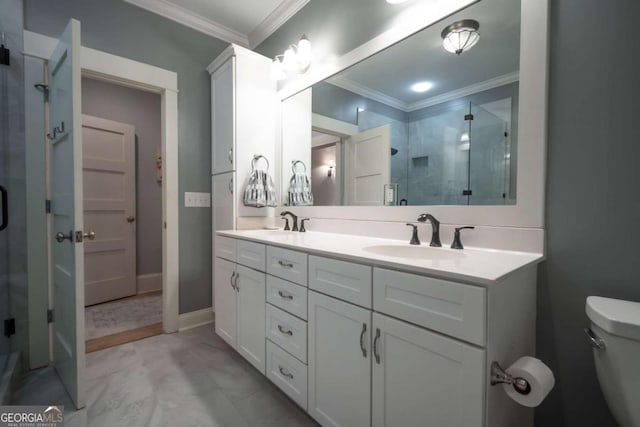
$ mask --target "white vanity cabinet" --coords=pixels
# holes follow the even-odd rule
[[[377,313],[373,313],[372,427],[414,426],[431,426],[464,427],[483,425],[484,404],[485,370],[485,351],[464,343]]]
[[[253,363],[266,357],[266,376],[324,427],[386,427],[409,426],[460,427],[532,427],[532,411],[511,401],[501,387],[489,385],[490,367],[493,360],[506,367],[522,356],[535,354],[536,265],[523,265],[496,281],[458,280],[450,275],[445,278],[412,272],[362,256],[327,256],[327,250],[317,251],[297,233],[279,235],[277,240],[239,238],[234,240],[228,236],[249,234],[241,231],[224,233],[218,241],[218,253],[230,260],[216,259],[216,281],[225,284],[219,293],[220,298],[233,298],[229,278],[239,272],[240,296],[244,289],[261,289],[263,301],[258,298],[238,299],[238,305],[216,305],[216,332]],[[260,322],[262,317],[262,339],[253,327]],[[282,245],[285,236],[290,236],[292,244]],[[261,339],[267,354],[259,353]],[[236,266],[230,259],[247,265]]]
[[[324,426],[356,427],[361,426],[369,426],[371,421],[371,311],[316,292],[310,291],[308,296],[309,306],[309,365],[308,412]]]
[[[264,374],[266,364],[265,341],[265,311],[266,277],[264,273],[219,257],[215,259],[214,274],[214,287],[215,327],[216,333],[238,352],[257,369]],[[258,250],[261,246],[264,260],[264,245],[251,244],[251,249]],[[236,249],[241,252],[243,244],[239,244]]]

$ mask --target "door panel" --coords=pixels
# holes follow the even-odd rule
[[[235,58],[232,58],[224,65],[212,75],[212,130],[213,146],[212,157],[212,173],[216,174],[228,172],[234,170],[234,155],[233,151],[234,139],[235,113],[234,98],[235,75],[234,71],[235,65]]]
[[[231,172],[223,174],[212,176],[212,188],[213,198],[212,202],[213,220],[213,232],[223,230],[230,230],[235,229],[235,220],[234,185],[235,173]]]
[[[135,191],[135,128],[130,125],[94,117],[83,115],[83,159],[84,217],[86,228],[95,231],[98,237],[94,240],[85,242],[85,305],[91,305],[136,294],[136,254]]]
[[[345,205],[366,205],[383,206],[384,185],[390,183],[390,175],[391,125],[387,124],[352,136],[347,140],[345,147]]]
[[[414,426],[423,425],[458,427],[482,426],[484,417],[484,351],[458,341],[379,314],[374,313],[372,333],[375,339],[373,364],[372,425],[376,427]]]
[[[236,348],[236,304],[237,294],[234,283],[235,275],[235,263],[230,262],[219,258],[215,258],[214,281],[214,298],[215,320],[215,329],[217,334],[228,343],[231,347]]]
[[[238,296],[237,305],[238,309],[237,316],[237,340],[239,353],[243,356],[262,373],[265,374],[265,308],[266,286],[266,274],[242,266],[236,265]]]
[[[324,426],[356,427],[369,426],[371,419],[370,411],[371,407],[371,373],[370,350],[371,312],[356,306],[314,292],[309,290],[308,357],[308,412]]]
[[[85,395],[84,373],[85,369],[84,328],[84,250],[81,238],[77,239],[76,232],[82,233],[83,225],[82,144],[80,42],[80,22],[71,20],[61,37],[48,63],[49,80],[50,138],[51,161],[50,169],[52,228],[53,235],[52,254],[53,302],[56,314],[53,326],[53,353],[55,369],[77,408],[85,407]],[[60,233],[67,238],[60,242],[56,240],[56,233]]]

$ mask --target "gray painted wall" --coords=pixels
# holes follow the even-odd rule
[[[640,218],[640,176],[637,119],[640,85],[638,81],[639,59],[622,40],[637,42],[637,18],[640,14],[640,3],[636,0],[616,0],[615,5],[597,0],[559,0],[551,2],[551,50],[547,193],[547,223],[548,261],[541,266],[538,291],[538,355],[549,363],[556,375],[557,387],[537,412],[537,425],[548,427],[565,426],[598,427],[615,425],[603,400],[595,374],[592,354],[581,329],[589,324],[584,311],[585,298],[591,294],[640,301],[640,284],[638,264],[640,257],[640,230],[637,223]]]
[[[82,22],[82,45],[178,72],[179,140],[179,188],[181,201],[185,191],[210,192],[210,80],[205,68],[228,44],[118,0],[56,0],[55,5],[38,0],[24,0],[25,29],[58,38],[70,18],[76,18]],[[211,210],[206,208],[188,209],[180,206],[180,242],[169,242],[180,245],[180,314],[209,307],[211,302]]]
[[[551,46],[547,197],[547,227],[548,249],[547,260],[539,269],[538,300],[538,356],[550,365],[556,375],[556,387],[536,412],[536,425],[542,427],[590,427],[615,426],[597,383],[591,352],[581,330],[589,323],[583,311],[587,295],[600,295],[640,301],[640,285],[637,262],[640,257],[640,228],[636,224],[640,216],[640,166],[640,147],[636,122],[640,86],[637,82],[637,72],[640,61],[633,51],[633,41],[637,40],[636,19],[640,14],[640,4],[635,0],[618,0],[615,6],[598,0],[551,0]],[[325,43],[338,55],[342,55],[383,30],[393,18],[392,13],[386,16],[382,25],[376,14],[371,21],[352,17],[349,13],[356,7],[367,8],[361,0],[345,3],[338,0],[328,0],[321,2],[311,2],[256,50],[269,56],[281,52],[304,31],[311,40]],[[380,8],[384,1],[371,3],[373,8]]]
[[[156,181],[156,154],[161,145],[161,100],[160,95],[90,79],[82,78],[82,108],[84,114],[129,124],[135,126],[136,142],[136,267],[138,275],[162,273],[162,185]]]

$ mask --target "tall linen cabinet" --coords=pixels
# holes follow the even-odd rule
[[[243,194],[254,160],[256,169],[265,169],[268,163],[270,176],[276,177],[275,168],[276,164],[275,153],[277,111],[279,107],[276,96],[276,82],[269,79],[271,60],[247,49],[232,44],[206,68],[211,76],[212,147],[211,145],[213,260],[216,256],[215,231],[242,228],[243,221],[252,224],[260,224],[260,218],[273,217],[275,208],[259,208],[243,206]],[[213,310],[226,320],[220,323],[226,328],[242,325],[241,312],[220,306],[219,302],[225,301],[224,294],[229,292],[229,280],[225,272],[215,270],[221,265],[213,262]],[[261,295],[246,296],[255,299],[260,298],[264,301],[265,291],[263,283],[261,290],[259,286],[252,286],[250,291]],[[235,344],[236,330],[218,331]],[[255,326],[255,334],[259,330],[264,338],[264,323]],[[256,156],[264,156],[255,161]]]

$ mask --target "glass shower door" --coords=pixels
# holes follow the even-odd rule
[[[469,107],[473,118],[470,122],[469,143],[469,188],[471,192],[469,204],[474,205],[505,205],[508,191],[509,152],[507,135],[508,127],[507,122],[480,106],[472,103]]]

